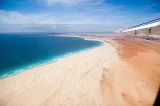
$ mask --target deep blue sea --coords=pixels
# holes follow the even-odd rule
[[[40,65],[48,62],[52,62],[59,58],[63,57],[72,53],[73,53],[87,49],[102,45],[102,43],[98,41],[94,41],[84,40],[83,38],[73,37],[51,36],[47,34],[0,34],[0,77],[2,78],[8,75],[11,75],[16,73],[16,72],[30,68],[31,68],[34,66]]]

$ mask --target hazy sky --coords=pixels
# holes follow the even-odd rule
[[[122,28],[128,27],[148,21],[153,19],[160,18],[160,4],[159,0],[0,0],[0,32],[104,32],[113,31]]]

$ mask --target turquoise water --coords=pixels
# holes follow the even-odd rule
[[[74,37],[50,36],[47,34],[0,34],[0,76],[1,78],[15,73],[26,69],[31,68],[34,66],[43,64],[48,62],[52,62],[58,58],[83,50],[91,48],[102,45],[102,43],[98,41],[94,41],[86,40],[82,38]]]

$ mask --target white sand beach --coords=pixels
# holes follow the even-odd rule
[[[146,82],[135,72],[133,67],[121,60],[118,54],[116,49],[108,43],[106,43],[102,46],[98,47],[88,50],[79,52],[66,57],[62,58],[55,62],[45,65],[33,68],[13,76],[6,78],[0,80],[0,106],[112,106],[116,105],[122,106],[135,105],[148,106],[152,105],[155,99],[157,92],[158,88],[153,91],[148,87]],[[159,79],[156,83],[158,83]]]

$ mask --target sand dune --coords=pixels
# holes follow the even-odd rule
[[[144,79],[136,72],[134,67],[120,59],[116,49],[108,43],[105,43],[103,46],[92,49],[85,51],[80,52],[60,59],[56,62],[41,66],[33,68],[21,73],[11,77],[0,80],[0,106],[112,106],[117,105],[121,106],[136,105],[143,105],[148,106],[152,105],[156,96],[156,90],[150,89]],[[156,83],[158,83],[158,79]]]

